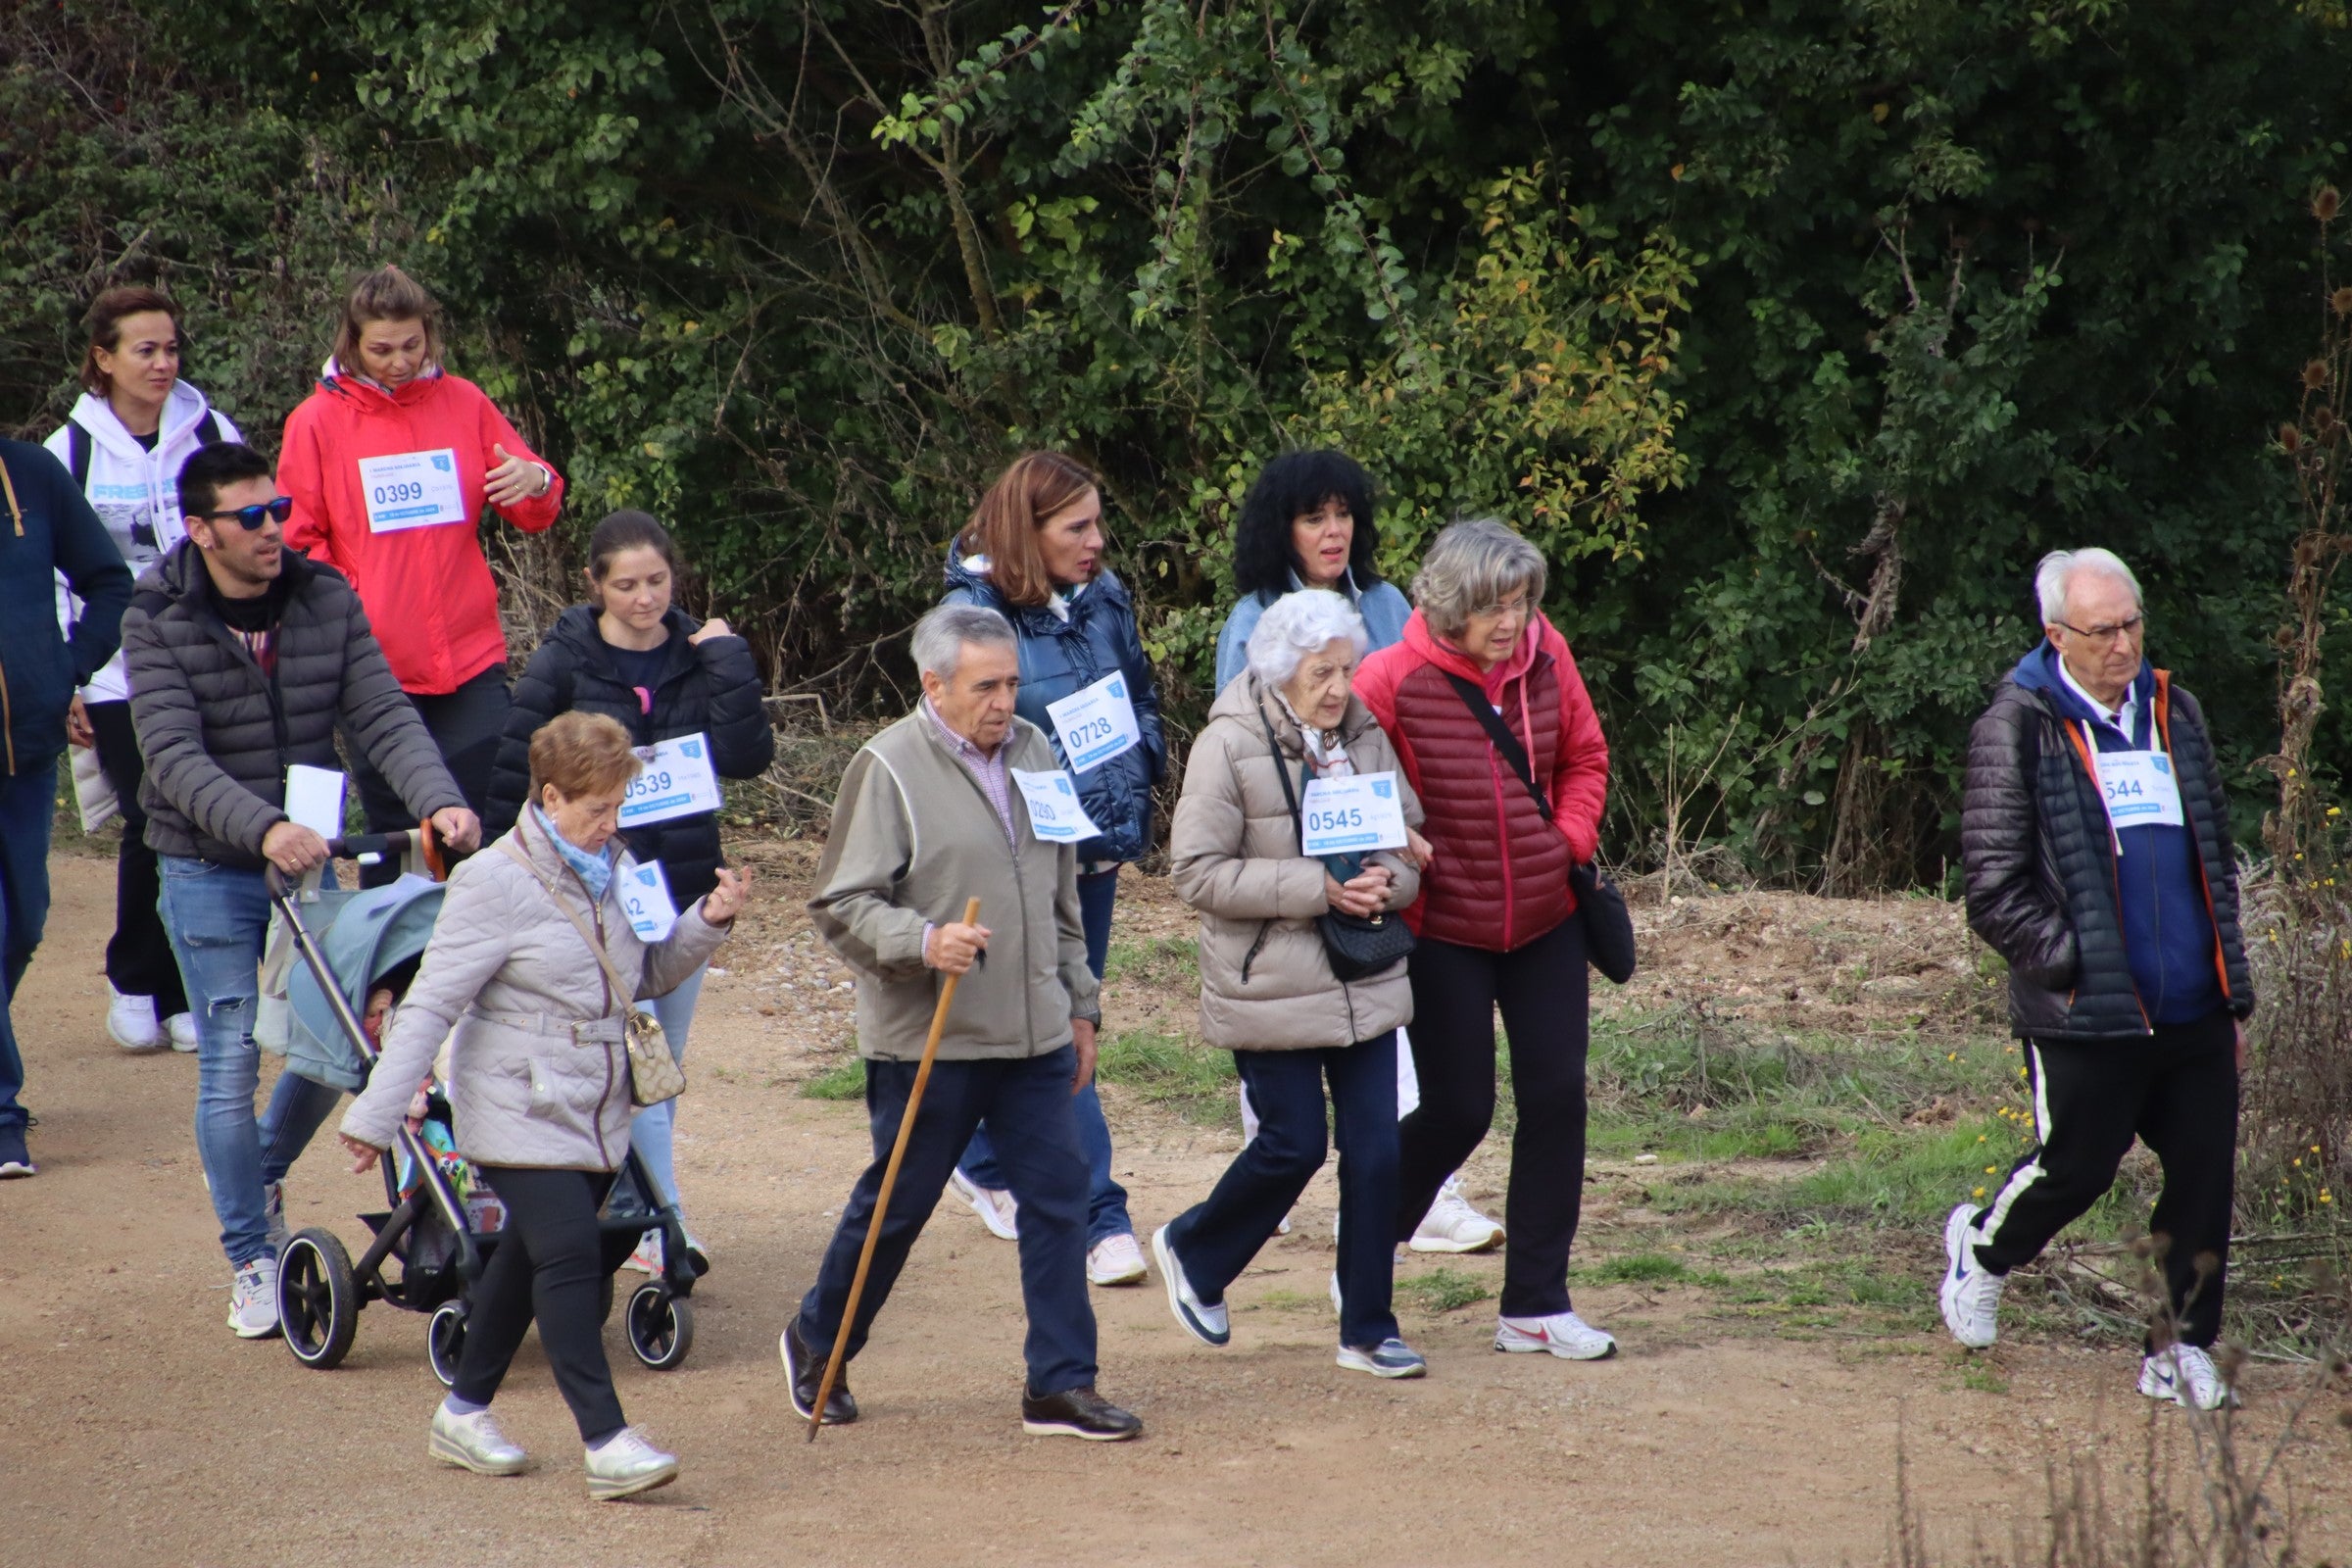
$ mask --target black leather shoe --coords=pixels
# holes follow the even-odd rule
[[[1044,1396],[1037,1396],[1024,1389],[1022,1407],[1024,1433],[1039,1436],[1070,1436],[1092,1441],[1110,1442],[1134,1439],[1142,1433],[1142,1423],[1136,1416],[1101,1397],[1091,1384]]]
[[[823,1377],[827,1358],[813,1353],[799,1334],[797,1315],[780,1338],[780,1351],[787,1375],[792,1406],[804,1421],[810,1417]],[[858,1409],[848,1386],[848,1370],[846,1364],[827,1399],[822,1425],[851,1424],[858,1419]]]

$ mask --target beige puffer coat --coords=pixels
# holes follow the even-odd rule
[[[399,1007],[368,1084],[342,1120],[342,1133],[381,1149],[390,1147],[416,1086],[445,1037],[451,1038],[449,1092],[457,1148],[468,1160],[491,1165],[613,1170],[627,1152],[632,1102],[621,1022],[627,999],[614,999],[603,967],[547,888],[602,935],[613,966],[622,976],[641,975],[637,999],[663,996],[687,979],[721,944],[729,928],[705,922],[700,900],[680,915],[666,940],[649,947],[638,941],[619,906],[619,890],[631,860],[624,854],[604,899],[596,905],[527,809],[515,829],[457,867],[415,981]],[[532,865],[527,871],[503,846],[518,842]]]
[[[1328,910],[1322,862],[1299,855],[1298,827],[1277,775],[1265,726],[1270,721],[1296,793],[1304,753],[1298,726],[1256,675],[1247,672],[1224,687],[1191,752],[1170,834],[1171,876],[1179,896],[1200,912],[1201,1026],[1207,1044],[1227,1051],[1342,1048],[1411,1022],[1412,1004],[1405,963],[1353,983],[1342,983],[1333,974],[1315,919]],[[1340,728],[1344,747],[1357,774],[1396,771],[1406,823],[1417,827],[1424,818],[1388,738],[1361,702],[1351,699]],[[1398,855],[1374,856],[1395,877],[1388,907],[1400,910],[1417,897],[1420,874]]]

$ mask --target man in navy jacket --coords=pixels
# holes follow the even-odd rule
[[[0,439],[0,1179],[34,1175],[24,1137],[29,1116],[19,1101],[25,1073],[8,1006],[42,936],[49,901],[47,858],[67,712],[75,691],[119,647],[121,619],[130,597],[132,574],[67,469],[39,445]],[[70,636],[60,633],[55,612],[55,580],[61,572],[84,608]]]
[[[1972,732],[1961,833],[1969,922],[2009,962],[2011,1025],[2025,1047],[2037,1143],[1999,1182],[1948,1216],[1941,1311],[1963,1346],[1990,1346],[2004,1280],[2105,1193],[2136,1136],[2160,1157],[2166,1181],[2150,1224],[2162,1247],[2171,1316],[2143,1348],[2142,1394],[2210,1410],[2232,1396],[2208,1352],[2219,1333],[2229,1247],[2243,1028],[2254,1003],[2241,935],[2229,806],[2203,713],[2193,698],[2146,661],[2140,590],[2129,568],[2109,551],[2083,550],[2045,557],[2035,579],[2047,638],[2016,665]]]

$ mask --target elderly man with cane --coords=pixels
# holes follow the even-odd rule
[[[1012,626],[992,609],[946,605],[918,621],[911,646],[925,693],[915,711],[867,743],[847,768],[809,907],[819,930],[857,973],[857,1017],[875,1157],[857,1181],[813,1284],[779,1343],[794,1405],[804,1419],[845,1424],[858,1415],[844,1377],[825,1390],[826,1361],[845,1333],[845,1359],[856,1356],[972,1133],[985,1117],[994,1132],[998,1160],[1022,1210],[1018,1252],[1028,1325],[1023,1431],[1110,1442],[1138,1436],[1141,1422],[1095,1392],[1097,1332],[1086,1280],[1089,1173],[1070,1102],[1093,1076],[1099,988],[1087,963],[1072,846],[1096,833],[1043,733],[1014,714],[1019,663]],[[934,1033],[937,1061],[923,1084],[917,1072]],[[877,1227],[868,1270],[858,1267],[869,1227]],[[903,1119],[913,1126],[894,1160]],[[964,917],[976,899],[985,924]],[[896,1186],[880,1203],[888,1169]]]
[[[2044,638],[2007,676],[1971,735],[1961,833],[1969,923],[2008,961],[2011,1025],[2025,1045],[2037,1141],[1989,1197],[1958,1205],[1947,1218],[1941,1310],[1950,1332],[1970,1348],[1992,1345],[2005,1279],[2104,1194],[2136,1136],[2160,1158],[2165,1182],[2149,1225],[2161,1242],[2170,1310],[2144,1347],[2139,1392],[2159,1399],[2209,1410],[2235,1398],[2209,1352],[2220,1330],[2232,1209],[2232,1179],[2245,1018],[2255,1005],[2242,942],[2228,803],[2209,729],[2195,699],[2147,662],[2141,591],[2129,566],[2105,549],[2049,554],[2035,572]]]

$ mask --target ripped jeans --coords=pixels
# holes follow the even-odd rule
[[[341,1097],[338,1091],[281,1071],[267,1109],[257,1120],[253,1104],[260,1078],[260,1054],[253,1037],[259,975],[271,906],[263,873],[195,858],[159,856],[162,887],[160,908],[198,1030],[198,1083],[195,1129],[198,1151],[220,1230],[221,1245],[233,1268],[269,1253],[265,1186],[280,1181]]]

